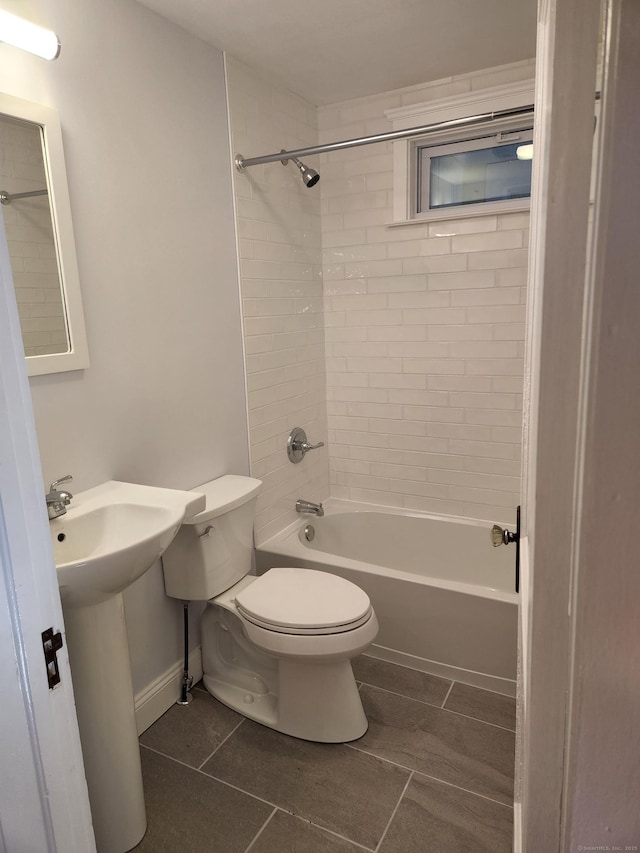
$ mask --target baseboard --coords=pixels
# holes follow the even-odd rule
[[[522,804],[518,802],[514,802],[514,826],[513,849],[513,853],[522,853]]]
[[[422,658],[382,646],[374,644],[365,652],[369,656],[441,677],[512,697],[516,696],[516,681],[484,673],[477,672]]]
[[[137,729],[139,735],[147,729],[169,709],[180,697],[183,673],[183,662],[176,664],[135,696],[135,709]],[[202,678],[202,664],[201,649],[199,646],[189,654],[189,672],[195,683]]]

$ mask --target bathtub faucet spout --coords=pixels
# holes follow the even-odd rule
[[[314,503],[306,500],[298,499],[295,504],[295,508],[298,513],[312,513],[319,517],[324,516],[324,511],[322,503]]]

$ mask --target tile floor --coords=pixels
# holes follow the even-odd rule
[[[188,707],[174,706],[140,737],[149,829],[137,850],[141,853],[359,853],[510,853],[512,844],[515,700],[364,656],[353,661],[370,727],[362,739],[346,745],[313,744],[283,735],[241,717],[197,686]]]

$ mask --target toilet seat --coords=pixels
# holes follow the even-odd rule
[[[235,599],[236,609],[241,616],[261,628],[280,633],[300,635],[318,635],[337,634],[353,630],[363,625],[371,618],[372,610],[370,601],[366,593],[354,584],[340,577],[319,571],[299,568],[273,568],[236,593]]]

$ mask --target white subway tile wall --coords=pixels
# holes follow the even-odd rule
[[[389,143],[307,158],[322,174],[316,189],[305,189],[295,168],[270,163],[234,175],[246,357],[252,474],[265,482],[256,515],[256,539],[259,544],[296,518],[293,506],[297,496],[318,501],[333,496],[397,507],[482,519],[512,521],[520,487],[521,414],[528,213],[518,213],[391,227],[392,149]],[[523,62],[317,109],[297,96],[274,85],[232,57],[227,57],[228,92],[233,151],[249,156],[390,130],[384,110],[534,77],[534,62]],[[329,446],[308,455],[300,466],[288,462],[285,449],[287,434],[293,426],[304,426],[311,441],[327,441]]]
[[[239,242],[241,291],[244,325],[252,474],[264,483],[257,507],[255,529],[258,545],[296,518],[294,507],[297,497],[320,502],[329,496],[324,329],[321,262],[320,187],[306,189],[295,166],[276,162],[234,173],[236,214]],[[247,157],[317,144],[317,109],[299,97],[270,84],[263,76],[227,55],[228,96],[233,152]],[[308,454],[300,465],[288,462],[285,443],[292,427],[303,426],[311,443],[325,441],[325,447]],[[313,158],[308,158],[308,165],[318,167]]]
[[[489,520],[512,521],[520,492],[520,472],[525,296],[529,214],[516,213],[389,227],[392,217],[392,145],[385,143],[321,155],[322,227],[331,495],[409,509]],[[534,77],[533,60],[318,109],[319,141],[327,142],[391,129],[383,111]]]
[[[17,199],[2,207],[25,353],[30,356],[68,351],[69,347],[60,286],[54,238],[48,198],[45,196]],[[40,132],[37,126],[3,116],[0,120],[0,190],[11,194],[46,189],[46,181]]]

